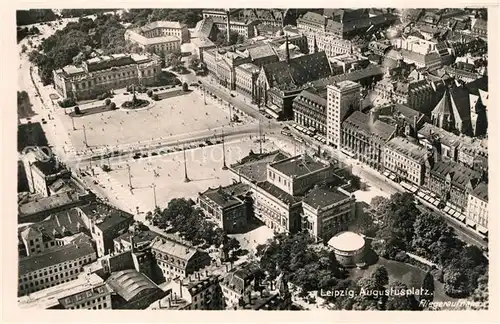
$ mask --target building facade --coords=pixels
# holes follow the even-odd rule
[[[475,189],[469,193],[466,212],[466,219],[473,222],[475,225],[475,229],[481,234],[487,236],[488,234],[488,220],[489,216],[488,205],[488,183],[481,182]]]
[[[311,89],[304,90],[294,99],[292,103],[294,120],[296,123],[305,127],[314,127],[320,134],[325,135],[327,131],[327,108],[326,91],[318,92],[314,91]]]
[[[338,186],[337,188],[320,188],[314,189],[306,195],[303,201],[302,229],[308,231],[310,235],[314,238],[316,242],[321,241],[326,242],[334,235],[342,231],[347,230],[349,224],[353,221],[355,214],[355,197]]]
[[[428,156],[428,150],[401,137],[396,137],[392,139],[385,145],[383,153],[383,169],[392,173],[400,180],[405,180],[420,187],[424,183],[425,171],[425,167]]]
[[[96,252],[90,241],[86,240],[85,242],[74,242],[49,249],[42,253],[19,259],[18,295],[20,296],[58,285],[62,283],[68,282],[76,279],[83,270],[83,266],[96,261],[97,257]]]
[[[354,111],[342,124],[342,128],[341,151],[350,156],[376,169],[381,170],[383,166],[383,152],[386,142],[395,136],[397,132],[395,128],[384,122],[374,118],[374,113],[370,113],[370,116],[359,111]]]
[[[211,263],[211,259],[208,253],[198,250],[193,247],[161,237],[156,237],[151,244],[152,253],[156,261],[156,265],[160,271],[164,279],[173,278],[175,277],[184,278],[198,270],[203,268]]]
[[[181,53],[181,41],[178,37],[174,36],[147,37],[139,33],[138,30],[127,30],[124,36],[126,41],[133,44],[137,45],[145,51],[158,54],[177,53]]]
[[[332,85],[327,85],[327,143],[333,147],[340,148],[341,138],[341,131],[342,123],[349,114],[349,113],[360,109],[360,98],[361,84],[350,81],[342,81]]]
[[[240,65],[235,68],[236,86],[236,91],[250,98],[255,98],[256,84],[260,69],[257,65],[250,63],[246,63],[241,65]]]
[[[189,43],[190,39],[190,34],[188,29],[186,25],[178,22],[170,21],[156,21],[141,27],[137,29],[137,32],[145,37],[149,38],[153,38],[167,36],[173,36],[180,40],[183,43]]]
[[[197,201],[198,205],[208,217],[216,221],[219,227],[229,233],[232,233],[244,230],[249,220],[249,205],[247,200],[250,187],[244,184],[235,184],[227,187],[211,188],[202,193],[200,193]]]
[[[60,70],[53,70],[54,86],[59,95],[65,98],[71,97],[77,100],[82,100],[93,99],[105,92],[114,89],[124,88],[132,84],[141,84],[148,85],[154,83],[161,72],[160,58],[154,54],[149,56],[134,54],[130,55],[126,54],[113,54],[108,56],[95,57],[84,62],[78,67],[71,65],[66,66]]]

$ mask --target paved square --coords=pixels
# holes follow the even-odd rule
[[[184,182],[184,167],[182,151],[137,160],[131,159],[118,165],[112,165],[113,171],[107,174],[102,174],[98,177],[112,177],[109,183],[105,178],[97,179],[101,182],[111,184],[105,189],[110,191],[109,196],[115,196],[119,194],[129,195],[128,186],[129,182],[127,164],[130,165],[131,181],[134,188],[133,192],[134,200],[141,203],[140,212],[146,212],[153,209],[154,203],[152,184],[156,185],[157,204],[164,208],[170,199],[183,197],[196,199],[199,192],[203,192],[209,187],[225,186],[239,180],[237,176],[228,170],[222,170],[223,161],[222,154],[222,144],[189,150],[186,150],[187,171],[190,182]],[[226,164],[229,166],[248,154],[251,148],[254,152],[259,152],[259,144],[247,138],[240,140],[226,142]],[[267,141],[263,145],[263,151],[270,151],[278,148],[273,141]]]
[[[207,105],[204,105],[203,95],[197,90],[191,91],[191,93],[154,102],[154,106],[150,109],[134,111],[127,111],[122,109],[74,118],[76,130],[73,130],[72,122],[70,117],[61,112],[61,120],[68,132],[72,143],[76,150],[81,150],[85,148],[83,126],[85,124],[87,141],[90,147],[102,146],[107,145],[111,147],[118,145],[135,143],[160,139],[182,134],[229,125],[229,112],[227,108],[223,110],[220,105],[213,101],[207,99]],[[122,93],[116,96],[123,96]]]

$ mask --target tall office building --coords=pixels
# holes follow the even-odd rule
[[[346,80],[327,86],[327,140],[328,144],[338,148],[340,147],[341,131],[341,124],[352,112],[360,109],[360,99],[361,84],[352,81]]]

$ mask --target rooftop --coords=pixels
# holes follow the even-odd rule
[[[51,160],[46,161],[42,161],[38,160],[33,163],[33,167],[34,166],[39,170],[46,176],[48,176],[56,174],[66,169],[54,158],[49,159]]]
[[[470,181],[473,189],[478,184],[482,173],[478,171],[473,170],[465,166],[453,161],[437,161],[433,166],[431,170],[431,174],[435,176],[443,179],[449,175],[451,179],[452,184],[464,190]]]
[[[126,33],[127,37],[131,40],[145,46],[150,45],[175,42],[180,42],[180,40],[177,36],[167,35],[155,37],[146,37],[142,35],[136,30],[127,30]]]
[[[348,80],[356,82],[367,78],[379,75],[383,75],[384,71],[380,67],[376,65],[370,65],[364,69],[358,70],[348,73],[329,77],[317,80],[309,83],[310,86],[317,87],[325,87],[328,85],[334,84],[341,81]]]
[[[282,202],[287,205],[292,205],[301,201],[298,197],[295,197],[286,192],[273,184],[267,181],[265,181],[257,184],[258,188],[259,187],[276,198]]]
[[[303,155],[293,157],[280,161],[270,164],[270,168],[271,167],[284,174],[290,177],[300,177],[326,168],[329,166],[317,161],[312,158],[306,154]]]
[[[19,261],[19,276],[20,276],[48,267],[62,263],[62,262],[74,260],[91,254],[95,254],[94,248],[89,238],[87,242],[79,242],[80,244],[73,243],[61,246],[57,246],[48,250],[48,251],[40,254],[36,254],[32,256],[21,258]]]
[[[80,294],[84,294],[83,295],[81,300],[85,300],[87,292],[95,293],[92,291],[97,288],[96,292],[103,291],[108,292],[109,290],[104,284],[103,279],[96,274],[81,273],[81,274],[77,279],[51,287],[38,291],[29,294],[29,296],[23,296],[18,298],[18,306],[22,309],[49,309],[61,304],[63,307],[71,302],[74,302],[75,297]],[[72,301],[66,301],[67,297]]]
[[[110,277],[105,281],[114,291],[118,295],[128,302],[138,295],[148,290],[153,291],[157,291],[161,289],[148,278],[143,274],[135,270],[123,270],[116,272],[112,273]]]
[[[394,127],[380,120],[376,120],[374,123],[370,123],[370,116],[359,111],[354,111],[343,123],[343,125],[348,126],[355,127],[359,132],[363,132],[367,135],[375,135],[384,141],[386,141],[393,135],[395,131]]]
[[[247,288],[250,283],[254,278],[255,274],[258,269],[258,265],[251,263],[239,267],[226,274],[223,279],[222,284],[223,285],[241,294]]]
[[[252,63],[246,63],[239,65],[236,67],[237,69],[240,68],[249,72],[253,74],[257,74],[260,70],[260,68],[254,64]]]
[[[337,234],[328,241],[328,245],[334,248],[334,249],[346,252],[352,252],[357,251],[361,249],[365,246],[365,239],[360,235],[356,233],[348,231],[346,231]]]
[[[250,181],[259,182],[265,181],[267,178],[267,165],[274,162],[282,160],[288,158],[287,154],[277,150],[272,152],[267,153],[257,154],[252,152],[248,155],[240,160],[238,163],[231,165],[231,169],[236,173],[246,178]]]
[[[154,29],[160,28],[171,29],[181,29],[186,27],[185,25],[179,22],[175,21],[157,21],[150,23],[141,27],[141,32],[145,32],[150,31]]]
[[[22,221],[22,216],[26,216],[36,214],[40,212],[47,211],[67,205],[69,205],[79,200],[75,195],[69,192],[64,192],[58,194],[52,195],[47,197],[39,198],[33,201],[18,205],[19,213],[19,217]]]
[[[482,182],[474,189],[473,194],[474,196],[486,202],[488,202],[488,184],[484,182]]]
[[[44,241],[49,241],[67,236],[73,235],[79,233],[86,228],[84,223],[79,214],[75,209],[70,209],[70,210],[58,212],[51,215],[41,222],[36,223],[31,225],[22,232],[21,236],[25,237],[32,231],[36,231],[42,235]]]
[[[322,187],[311,190],[304,198],[302,202],[314,208],[315,209],[319,209],[345,200],[351,197],[337,188],[331,188]]]
[[[90,218],[96,220],[96,225],[100,230],[104,232],[115,227],[123,222],[127,222],[132,223],[134,216],[129,213],[106,204],[96,202],[91,204],[80,207],[83,213],[84,213]]]
[[[195,247],[190,246],[168,239],[164,237],[156,237],[153,241],[151,246],[153,250],[157,250],[157,251],[171,255],[186,261],[190,260],[198,251]]]
[[[427,150],[423,147],[413,143],[402,137],[395,137],[388,142],[386,147],[403,155],[419,162],[423,162],[427,155]]]

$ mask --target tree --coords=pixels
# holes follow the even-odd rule
[[[81,114],[80,108],[77,106],[74,108],[74,113],[78,115]]]
[[[435,287],[434,286],[434,279],[432,275],[428,270],[422,282],[422,289],[425,294],[420,297],[420,301],[425,300],[429,302],[433,301],[434,295],[434,291]]]
[[[158,94],[154,94],[152,99],[156,101],[160,100],[159,99],[159,98]]]
[[[111,102],[109,107],[110,107],[111,110],[115,110],[117,107],[115,102]]]
[[[399,281],[395,281],[390,285],[390,289],[393,293],[389,294],[386,304],[386,310],[418,310],[418,304],[416,300],[414,295],[408,294],[406,292],[408,288],[405,284]]]
[[[152,97],[153,93],[153,92],[151,89],[147,91],[147,95],[150,97]]]
[[[468,289],[468,282],[466,274],[457,269],[452,267],[448,267],[448,268],[444,270],[444,289],[446,294],[452,297],[459,298],[467,296],[469,292]]]
[[[186,92],[189,90],[188,85],[185,81],[182,85],[182,89],[185,93]]]
[[[389,279],[387,270],[384,266],[380,265],[376,265],[375,269],[371,276],[375,283],[376,287],[381,288],[387,286],[389,282]]]
[[[104,102],[106,106],[109,106],[111,102],[112,101],[108,98],[104,100],[106,101]]]
[[[487,272],[480,277],[479,276],[477,287],[474,291],[470,298],[473,301],[480,304],[476,306],[476,309],[482,310],[483,309],[488,309],[489,303],[488,273]]]
[[[180,55],[177,53],[167,53],[165,56],[165,65],[168,67],[175,67],[183,63],[181,61],[180,59]]]

